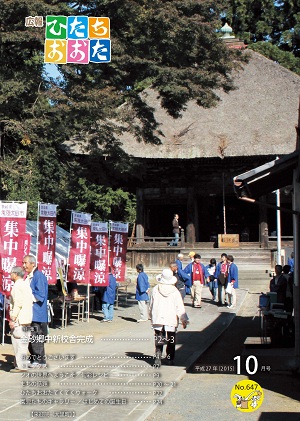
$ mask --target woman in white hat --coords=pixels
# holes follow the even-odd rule
[[[155,332],[155,360],[154,364],[157,366],[161,366],[161,361],[163,346],[167,344],[166,353],[166,364],[170,365],[174,364],[176,340],[175,340],[176,330],[180,321],[185,330],[188,322],[188,319],[180,293],[175,286],[177,280],[171,269],[164,269],[161,275],[158,275],[156,279],[159,283],[153,289],[153,290],[150,302],[149,312],[151,319],[152,326]]]

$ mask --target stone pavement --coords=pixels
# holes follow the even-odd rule
[[[153,368],[154,339],[150,322],[136,323],[139,316],[137,303],[134,299],[134,288],[132,284],[127,302],[123,299],[116,310],[113,323],[101,323],[102,313],[97,313],[89,318],[89,322],[79,322],[74,320],[64,329],[58,327],[50,329],[46,350],[48,361],[48,369],[32,370],[26,373],[9,373],[13,359],[13,352],[11,344],[1,345],[0,370],[0,420],[19,421],[45,418],[52,420],[59,418],[94,421],[103,416],[109,419],[140,421],[150,416],[155,408],[166,408],[168,394],[180,389],[179,383],[186,374],[186,370],[206,351],[230,324],[235,316],[235,312],[224,307],[220,308],[211,301],[208,288],[204,288],[202,309],[191,308],[189,297],[186,297],[186,308],[191,322],[186,330],[179,328],[177,337],[176,365]],[[246,289],[238,289],[237,294],[238,312],[247,294]]]
[[[176,421],[196,421],[201,420],[220,421],[253,420],[268,421],[295,421],[300,419],[300,374],[290,370],[291,357],[293,353],[293,348],[245,348],[244,343],[246,337],[260,335],[260,322],[257,305],[260,292],[267,290],[268,280],[258,285],[254,285],[249,281],[249,291],[231,324],[227,330],[201,355],[182,379],[177,388],[173,388],[164,400],[164,404],[159,406],[147,417],[147,421],[163,420],[168,421],[174,420],[174,414],[176,414]],[[260,385],[263,390],[264,396],[263,402],[259,408],[252,412],[244,413],[235,408],[230,399],[230,394],[236,383],[242,380],[250,380]],[[250,363],[248,368],[250,372],[255,371],[253,359],[257,359],[257,372],[250,375],[245,371],[246,361],[250,356]],[[240,356],[241,366],[241,374],[237,375],[235,356]],[[231,367],[234,362],[234,370],[225,372],[225,368]],[[216,372],[213,367],[217,367]]]

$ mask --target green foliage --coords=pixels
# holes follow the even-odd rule
[[[38,186],[39,176],[38,170],[31,155],[21,155],[21,153],[16,161],[13,157],[9,157],[6,161],[3,169],[9,169],[9,171],[5,172],[1,178],[1,188],[2,192],[5,196],[5,199],[14,201],[25,200],[28,202],[28,219],[35,219],[37,212],[37,204],[41,199]]]
[[[175,118],[179,116],[189,100],[195,99],[199,105],[207,107],[215,105],[218,99],[214,91],[219,88],[227,91],[233,88],[230,72],[238,66],[239,53],[228,49],[214,31],[219,24],[218,17],[221,2],[211,1],[168,1],[152,0],[134,1],[114,0],[112,1],[82,1],[78,3],[78,11],[83,10],[85,14],[93,16],[109,16],[111,20],[112,62],[96,69],[94,65],[82,66],[59,66],[64,79],[60,87],[66,96],[59,102],[68,108],[72,123],[82,127],[90,135],[89,142],[97,138],[103,145],[115,138],[116,129],[125,131],[125,126],[112,126],[112,120],[120,119],[118,107],[121,103],[127,102],[140,118],[140,124],[143,140],[158,142],[151,134],[158,128],[149,110],[138,96],[142,86],[151,82],[152,87],[156,89],[160,97],[161,105]],[[95,121],[101,122],[97,129]],[[127,126],[126,130],[130,130],[132,126]],[[133,133],[137,127],[132,127]]]
[[[224,19],[226,19],[233,28],[236,35],[251,43],[253,42],[268,41],[282,50],[293,53],[296,57],[300,57],[300,4],[299,0],[282,0],[278,1],[270,0],[230,0],[225,8]]]
[[[134,195],[119,188],[117,189],[112,189],[111,187],[107,187],[92,183],[85,179],[79,178],[76,190],[69,190],[66,195],[70,204],[73,204],[73,208],[79,211],[91,213],[93,214],[93,220],[98,221],[106,221],[111,219],[117,221],[126,221],[133,224],[135,220],[136,209],[135,206],[135,197]]]
[[[256,51],[272,60],[277,62],[281,65],[294,72],[300,75],[300,58],[294,56],[292,52],[283,51],[278,47],[268,42],[257,42],[249,46],[252,50]]]
[[[223,7],[222,0],[162,0],[90,0],[73,2],[52,0],[7,0],[0,2],[1,41],[0,46],[1,59],[0,76],[0,155],[1,199],[28,200],[30,216],[34,214],[37,201],[53,202],[62,209],[61,218],[67,220],[65,210],[70,208],[92,213],[95,218],[135,221],[135,198],[130,192],[132,177],[139,177],[144,169],[137,171],[131,158],[122,151],[118,138],[125,130],[130,131],[141,141],[158,143],[159,126],[154,117],[153,111],[139,94],[146,87],[150,86],[156,89],[162,106],[176,119],[184,109],[188,101],[194,99],[200,106],[207,107],[215,105],[218,100],[216,89],[228,91],[234,88],[231,74],[233,70],[240,66],[242,59],[238,51],[228,50],[215,31],[220,25],[219,14]],[[43,60],[44,28],[25,28],[26,16],[75,15],[106,16],[111,17],[112,63],[97,65],[58,65],[62,77],[59,81],[45,76]],[[77,155],[68,152],[68,146],[73,142]]]

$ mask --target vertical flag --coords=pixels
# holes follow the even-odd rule
[[[13,266],[22,266],[23,257],[30,252],[30,234],[26,234],[26,224],[27,202],[8,202],[0,201],[0,233],[1,239],[0,246],[1,268],[1,273],[0,292],[10,297],[11,285],[10,273]]]
[[[56,261],[55,257],[56,237],[56,209],[57,205],[49,204],[39,203],[38,220],[38,235],[37,258],[39,270],[45,275],[47,279],[49,284],[56,284]]]
[[[127,247],[128,227],[128,223],[115,222],[111,221],[110,224],[110,247],[111,251],[110,256],[110,265],[113,271],[118,282],[122,282],[125,280],[126,258]]]
[[[71,244],[69,254],[69,263],[67,279],[69,282],[87,284],[89,283],[90,257],[90,238],[91,218],[91,214],[83,213],[79,213],[72,211],[71,234]]]
[[[108,286],[108,224],[107,222],[91,222],[91,263],[90,284],[93,286]]]

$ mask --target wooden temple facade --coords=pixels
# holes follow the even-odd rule
[[[185,231],[185,242],[191,245],[198,242],[213,242],[219,233],[238,234],[241,241],[263,243],[267,235],[276,235],[276,210],[265,206],[250,206],[246,203],[237,199],[233,189],[233,177],[277,158],[281,158],[293,152],[296,147],[296,132],[300,87],[300,77],[287,69],[257,53],[248,50],[249,60],[247,64],[233,75],[236,89],[228,93],[217,92],[220,100],[216,107],[208,109],[201,108],[193,101],[188,103],[180,118],[174,120],[161,106],[157,92],[151,89],[144,90],[141,95],[145,101],[154,111],[154,116],[159,125],[156,135],[161,144],[157,145],[137,141],[130,133],[124,133],[119,139],[121,148],[131,161],[136,163],[136,169],[126,181],[118,180],[122,186],[126,183],[129,191],[136,192],[137,210],[134,234],[136,241],[142,244],[145,237],[172,237],[172,221],[174,213],[180,214],[179,222]],[[292,214],[281,212],[282,236],[293,236]],[[281,193],[281,206],[291,209],[292,197],[290,188],[284,188]],[[276,194],[270,193],[260,199],[261,203],[276,205]],[[109,162],[109,156],[106,161],[97,161],[99,171],[105,172],[105,162]],[[76,138],[75,144],[68,147],[74,152],[79,154],[79,143]]]
[[[224,232],[238,234],[241,241],[263,242],[265,235],[276,235],[276,210],[263,206],[251,206],[237,199],[233,189],[233,177],[276,158],[285,156],[295,150],[300,86],[300,77],[257,53],[249,51],[250,55],[249,63],[244,65],[244,69],[235,74],[235,82],[237,89],[229,93],[219,92],[220,101],[217,107],[209,109],[200,108],[193,102],[189,103],[181,118],[174,120],[160,107],[157,95],[153,90],[148,90],[143,93],[148,104],[155,109],[155,117],[160,124],[158,136],[161,140],[161,145],[154,145],[139,143],[127,135],[122,138],[123,149],[139,163],[142,170],[135,182],[137,203],[137,214],[135,236],[142,244],[144,236],[157,237],[172,236],[172,220],[174,212],[180,215],[180,224],[185,230],[185,241],[189,243],[214,241],[216,235]],[[281,212],[282,236],[293,236],[292,214]],[[281,194],[281,207],[291,208],[292,198],[289,189],[284,189]],[[276,205],[276,195],[271,192],[259,201]]]
[[[147,162],[147,180],[142,186],[138,186],[136,191],[137,205],[136,234],[137,242],[143,242],[143,237],[167,237],[172,235],[172,218],[174,213],[178,213],[180,217],[180,225],[185,231],[185,242],[192,244],[199,242],[215,242],[218,234],[225,233],[239,234],[240,241],[251,242],[263,242],[266,232],[270,235],[276,231],[276,211],[263,206],[251,207],[246,203],[237,199],[232,187],[232,179],[234,174],[243,172],[252,165],[257,167],[267,161],[264,156],[253,159],[248,157],[229,158],[222,161],[218,158],[185,160],[169,160],[165,159],[158,162],[154,159],[153,166]],[[282,231],[285,236],[292,236],[292,220],[289,214],[282,213]],[[290,208],[291,204],[291,195],[282,197],[283,206]],[[274,193],[262,199],[275,205],[276,197]],[[163,174],[157,173],[158,166],[163,166]]]

